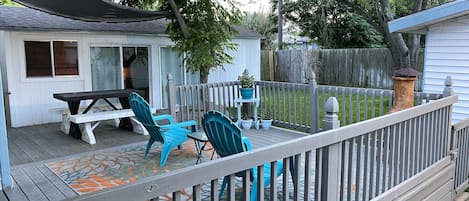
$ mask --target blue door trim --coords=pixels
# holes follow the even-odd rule
[[[2,79],[0,75],[0,168],[1,184],[3,188],[6,188],[11,187],[12,181],[11,182],[10,171],[9,155],[8,146],[7,131],[6,127],[5,110],[3,92]],[[1,76],[1,71],[0,74]]]

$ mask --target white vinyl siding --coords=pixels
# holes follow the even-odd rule
[[[459,102],[456,103],[453,109],[453,121],[456,122],[469,117],[469,16],[463,17],[440,23],[429,27],[426,37],[425,57],[424,78],[424,92],[441,93],[444,87],[444,81],[447,76],[451,76],[454,82],[454,90],[457,95],[459,95]]]
[[[7,76],[2,77],[8,81],[8,88],[11,93],[9,97],[10,103],[7,107],[10,112],[12,126],[16,127],[53,122],[59,122],[61,119],[61,110],[68,108],[65,102],[54,99],[52,94],[57,93],[83,91],[88,91],[92,90],[92,86],[90,54],[90,47],[127,46],[140,46],[149,47],[149,51],[150,97],[150,103],[154,108],[162,108],[161,98],[162,90],[161,83],[161,79],[166,79],[166,75],[161,75],[159,52],[160,47],[170,46],[174,44],[165,36],[113,34],[105,33],[43,32],[25,32],[5,31],[5,41],[4,48],[9,50],[5,52]],[[78,52],[79,76],[69,77],[48,78],[34,79],[30,78],[26,79],[24,67],[25,63],[23,40],[70,40],[77,41],[78,45]],[[234,81],[244,68],[248,68],[251,73],[258,79],[260,78],[260,39],[234,39],[233,41],[239,44],[238,51],[229,53],[234,56],[234,64],[225,65],[225,70],[218,70],[212,71],[209,77],[209,82]]]

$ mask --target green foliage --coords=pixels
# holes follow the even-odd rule
[[[247,69],[246,68],[240,76],[238,76],[238,80],[243,88],[252,88],[254,85],[255,79],[253,75],[249,75],[249,73]]]
[[[383,38],[377,30],[372,26],[361,16],[356,14],[348,5],[335,0],[300,0],[285,3],[284,8],[285,18],[298,26],[302,31],[302,35],[306,36],[318,42],[322,47],[329,48],[356,48],[379,47],[383,46]]]
[[[16,3],[11,1],[12,0],[0,0],[0,5],[9,6],[20,6],[20,5]]]
[[[254,12],[252,13],[247,13],[244,17],[242,21],[242,24],[248,28],[260,34],[264,37],[261,41],[261,49],[265,50],[269,50],[273,49],[273,40],[274,42],[276,36],[277,26],[276,21],[272,20],[272,13]]]
[[[190,36],[185,38],[176,19],[172,18],[170,23],[167,28],[166,32],[175,43],[174,47],[185,60],[186,70],[192,73],[200,73],[202,82],[205,82],[210,70],[218,67],[222,67],[226,63],[232,63],[233,59],[227,52],[232,51],[237,49],[237,44],[230,41],[238,33],[235,28],[236,25],[240,25],[243,15],[236,5],[234,0],[199,0],[195,1],[187,0],[175,0],[180,12],[182,15],[187,26]],[[171,8],[166,0],[120,0],[121,4],[142,9],[159,10],[166,10],[172,12]]]
[[[175,48],[180,54],[185,56],[186,67],[191,73],[200,72],[201,77],[208,76],[210,70],[219,67],[223,68],[223,64],[228,63],[232,63],[233,58],[226,51],[236,50],[237,44],[231,42],[231,39],[238,33],[233,26],[240,24],[242,19],[242,13],[236,6],[232,0],[215,1],[211,0],[202,0],[194,1],[180,0],[176,2],[180,9],[189,30],[190,37],[185,38],[182,33],[176,19],[172,19],[168,27],[166,32],[175,43]],[[223,7],[222,2],[227,5]]]
[[[118,3],[120,3],[120,4],[132,7],[147,10],[159,10],[163,4],[163,2],[166,0],[119,0]]]

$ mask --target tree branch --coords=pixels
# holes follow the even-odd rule
[[[180,12],[179,13],[179,9],[174,0],[167,0],[172,10],[175,15],[177,21],[182,32],[184,36],[184,38],[189,38],[190,36],[190,32],[189,34],[187,26]]]

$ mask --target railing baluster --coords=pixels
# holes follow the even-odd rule
[[[363,142],[365,150],[364,151],[364,156],[363,175],[363,187],[362,200],[366,200],[367,190],[369,190],[368,185],[368,178],[369,168],[368,164],[370,147],[369,144],[370,140],[369,139],[369,133],[368,133],[364,135]]]
[[[349,120],[348,124],[352,124],[354,122],[353,119],[353,100],[352,102],[353,98],[353,91],[350,87],[348,90],[349,96]]]
[[[407,142],[406,136],[406,132],[408,124],[408,123],[409,122],[405,121],[401,123],[400,136],[400,140],[399,147],[400,145],[399,154],[399,183],[403,181],[404,180],[405,170],[405,165],[407,161],[405,161],[405,156],[406,150],[405,150]]]
[[[380,95],[379,110],[379,116],[382,116],[383,114],[383,109],[384,105],[383,107],[384,101],[384,92],[382,91],[380,91]]]
[[[368,89],[365,89],[364,92],[364,104],[363,102],[364,108],[364,115],[363,120],[367,120],[368,118]],[[359,119],[358,123],[360,121]]]
[[[294,156],[294,168],[293,181],[294,186],[293,191],[294,189],[294,199],[292,200],[299,201],[300,199],[300,183],[301,167],[301,154],[299,154]]]
[[[250,189],[251,181],[251,171],[249,170],[245,170],[243,176],[243,200],[250,200],[250,193],[251,187]]]
[[[360,89],[357,89],[356,91],[356,95],[355,99],[356,103],[356,121],[355,119],[354,123],[359,122],[360,122],[361,117],[360,116],[361,112],[360,105]]]
[[[215,180],[211,180],[211,186],[210,184],[211,189],[210,196],[211,194],[210,198],[211,196],[211,201],[218,201],[219,199],[218,192],[219,194],[218,189],[218,179],[213,179]]]
[[[302,112],[298,111],[297,104],[298,93],[297,92],[297,85],[293,85],[293,95],[292,93],[293,99],[293,119],[294,119],[293,123],[294,127],[296,127],[300,124],[297,123],[297,118],[298,120],[297,115]]]
[[[378,132],[379,131],[374,131],[374,132],[370,134],[371,138],[370,159],[370,169],[368,169],[370,175],[369,184],[369,198],[367,199],[372,199],[374,194],[374,191],[377,189],[374,189],[375,175],[376,177],[375,171],[375,167],[376,155],[375,157],[376,149],[376,139]]]
[[[264,200],[264,165],[261,165],[257,167],[257,187],[252,187],[257,189],[257,196],[256,194],[257,200]],[[270,179],[276,179],[274,178],[276,177],[272,178]]]
[[[311,200],[310,192],[311,186],[311,157],[312,151],[307,151],[305,154],[305,164],[304,169],[305,167],[304,178],[304,200],[307,201]],[[271,201],[277,201],[275,200],[271,199],[273,200]]]
[[[229,201],[233,201],[237,200],[235,198],[235,176],[233,175],[229,175],[228,178],[228,187],[227,191],[228,190],[227,194],[228,198],[227,200]]]
[[[288,195],[288,181],[290,169],[290,158],[288,157],[283,159],[283,175],[282,192],[282,196],[283,200],[289,200]]]
[[[375,118],[376,114],[376,110],[375,106],[376,102],[376,90],[372,90],[372,95],[371,108],[372,114],[371,112],[371,117],[374,118]]]
[[[386,127],[383,133],[383,161],[382,159],[383,164],[382,179],[381,189],[382,189],[381,193],[387,190],[386,183],[389,179],[388,173],[389,171],[387,167],[388,167],[389,154],[389,150],[390,142],[389,144],[391,134],[390,133],[391,130],[390,127]]]
[[[396,144],[397,144],[397,149],[396,165],[396,181],[395,185],[399,184],[402,180],[401,181],[402,168],[403,158],[402,160],[403,149],[402,151],[403,145],[403,131],[404,125],[403,127],[403,122],[399,122],[401,123],[398,123],[398,132]]]
[[[292,109],[291,111],[292,104],[291,100],[292,98],[292,94],[293,96],[291,89],[291,85],[286,85],[287,90],[287,94],[285,98],[288,100],[286,102],[288,106],[288,111],[284,113],[287,113],[288,119],[288,127],[291,128],[293,127],[291,118],[292,114]]]
[[[375,191],[374,197],[378,196],[380,193],[380,180],[382,160],[382,150],[383,142],[384,128],[377,131],[377,142],[376,140],[377,146],[377,154],[375,158],[376,162],[376,172],[375,176],[376,180],[375,185]]]
[[[277,184],[276,180],[278,168],[277,167],[277,161],[274,161],[270,163],[271,165],[271,170],[270,179],[271,177],[270,184],[270,200],[273,201],[277,201]]]
[[[181,201],[182,200],[181,197],[181,192],[179,191],[175,191],[177,192],[173,192],[172,195],[172,200],[175,201]]]
[[[342,201],[344,200],[345,181],[345,155],[346,151],[345,143],[346,145],[345,141],[340,144],[342,144],[341,153],[341,170],[340,183],[339,200]]]
[[[324,182],[322,177],[323,172],[322,168],[323,160],[322,156],[323,156],[322,152],[323,148],[319,148],[315,150],[315,172],[314,177],[315,175],[314,190],[315,188],[314,200],[325,200],[323,199],[322,198],[322,193],[321,195],[322,190],[321,187]],[[342,181],[340,188],[340,195],[344,194],[343,193],[343,188]]]
[[[346,108],[346,89],[344,88],[340,89],[342,90],[342,103],[341,105],[342,109],[338,111],[343,114],[340,116],[342,116],[341,121],[342,125],[348,125],[346,115],[347,112],[345,108]]]
[[[358,201],[360,197],[359,198],[360,192],[360,184],[361,176],[360,178],[361,166],[360,168],[361,163],[361,159],[362,153],[361,149],[362,145],[362,136],[358,136],[357,138],[356,136],[356,142],[357,146],[356,153],[357,158],[356,159],[355,181],[356,185],[355,189],[355,200]]]
[[[350,201],[351,201],[352,189],[352,177],[353,153],[353,149],[354,143],[353,138],[347,141],[348,143],[348,149],[347,156],[348,154],[347,166],[348,164],[347,171],[347,200]]]
[[[201,185],[196,185],[194,186],[193,187],[193,201],[201,201]]]
[[[390,161],[391,165],[390,168],[392,168],[392,174],[390,174],[390,179],[391,183],[389,184],[389,188],[391,188],[395,186],[397,182],[397,164],[398,159],[397,161],[398,139],[399,135],[398,128],[398,124],[394,124],[392,128],[393,128],[392,133],[392,147],[391,145],[392,160]]]

